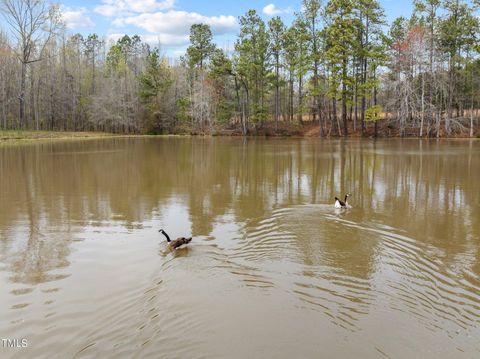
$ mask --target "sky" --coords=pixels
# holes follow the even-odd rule
[[[183,54],[188,44],[190,26],[195,23],[206,23],[210,25],[214,36],[214,40],[219,47],[226,49],[232,48],[239,30],[237,18],[250,9],[255,9],[260,16],[266,21],[277,15],[281,16],[286,24],[290,24],[295,13],[300,11],[302,0],[267,0],[263,1],[239,0],[208,1],[200,0],[66,0],[59,3],[69,32],[85,35],[96,33],[107,38],[107,41],[114,41],[125,34],[132,35],[136,34],[141,36],[143,40],[153,45],[161,44],[162,50],[170,56],[178,56]],[[406,17],[410,16],[412,9],[412,1],[390,0],[379,0],[385,11],[386,17],[388,22],[402,15]]]

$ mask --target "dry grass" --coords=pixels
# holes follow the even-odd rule
[[[50,131],[17,130],[0,130],[0,141],[19,140],[25,140],[48,139],[60,139],[83,138],[96,138],[118,136],[114,134],[97,132],[72,132]]]

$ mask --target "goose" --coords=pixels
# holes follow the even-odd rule
[[[335,205],[334,203],[335,208],[348,208],[349,206],[347,200],[349,196],[349,194],[347,194],[345,195],[345,199],[346,200],[342,201],[337,197],[335,197]]]
[[[166,232],[162,229],[160,229],[159,232],[163,234],[166,238],[169,246],[171,249],[176,249],[184,245],[188,244],[192,239],[192,237],[187,238],[185,237],[180,237],[172,241]]]

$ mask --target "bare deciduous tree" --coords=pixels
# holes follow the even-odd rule
[[[20,127],[24,128],[26,126],[25,107],[25,97],[27,70],[27,66],[32,63],[42,60],[43,50],[50,38],[54,30],[60,23],[58,7],[50,5],[41,0],[0,0],[0,10],[10,27],[11,32],[13,36],[17,41],[19,48],[16,52],[18,58],[21,63],[21,76],[19,100],[19,113]]]

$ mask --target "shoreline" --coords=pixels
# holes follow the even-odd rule
[[[457,134],[449,136],[431,137],[405,136],[393,135],[389,136],[381,135],[376,137],[367,132],[364,136],[357,132],[352,133],[347,136],[332,135],[321,137],[310,128],[300,133],[298,132],[290,133],[282,131],[282,133],[266,133],[248,134],[245,136],[239,133],[229,133],[221,131],[203,134],[196,133],[158,134],[125,134],[85,131],[73,132],[74,131],[12,130],[0,130],[0,144],[44,140],[63,140],[86,139],[120,138],[163,137],[235,137],[258,138],[300,138],[311,139],[315,138],[332,139],[420,139],[435,140],[446,139],[450,140],[455,139],[480,139],[480,135],[476,134],[472,137],[462,134]]]
[[[0,130],[0,142],[18,141],[29,140],[52,139],[73,139],[78,138],[80,139],[91,138],[116,137],[121,135],[114,134],[110,133],[86,131],[86,132],[61,131],[25,130]]]

